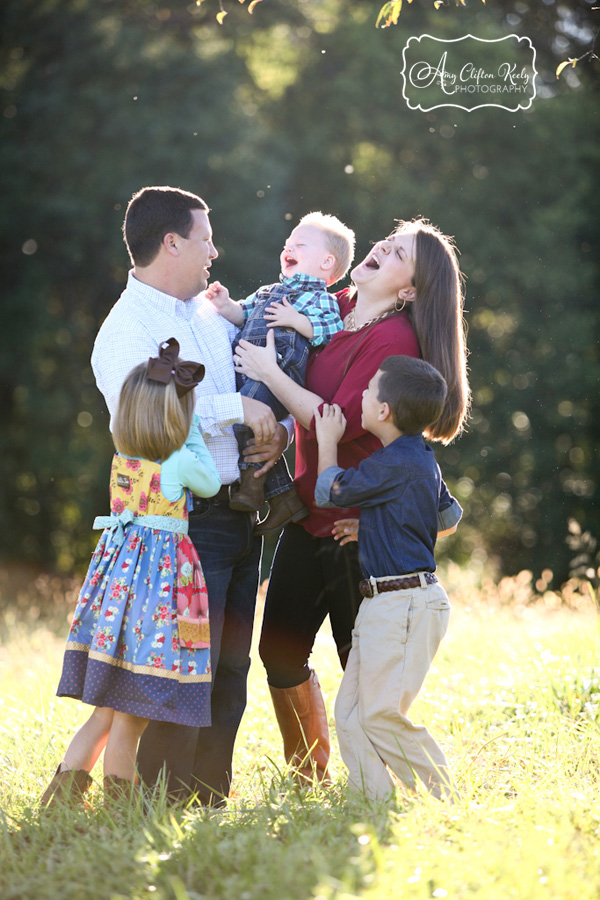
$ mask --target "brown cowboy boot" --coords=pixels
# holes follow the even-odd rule
[[[269,514],[256,526],[254,534],[259,536],[279,531],[288,524],[299,521],[309,515],[309,511],[304,505],[293,484],[288,490],[269,498]]]
[[[296,687],[285,689],[280,689],[269,686],[279,727],[282,735],[286,762],[291,766],[298,780],[305,784],[312,782],[314,778],[325,784],[331,784],[327,771],[330,751],[329,732],[326,711],[317,676],[312,669],[309,679]]]
[[[256,512],[261,508],[265,501],[264,494],[264,483],[266,478],[266,474],[255,479],[254,475],[256,467],[249,467],[241,470],[241,483],[239,489],[231,493],[229,505],[231,509],[244,512]]]
[[[60,763],[49,785],[44,792],[40,801],[41,807],[47,809],[61,804],[74,805],[81,802],[92,783],[92,778],[88,772],[81,770],[62,769],[64,763]]]
[[[124,803],[135,802],[140,793],[140,786],[126,779],[117,776],[104,775],[104,806],[111,809]]]

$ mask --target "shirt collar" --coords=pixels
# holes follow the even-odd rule
[[[154,287],[143,282],[136,278],[132,270],[129,270],[126,292],[146,304],[151,304],[162,311],[172,315],[189,319],[197,312],[198,306],[197,300],[193,299],[183,301],[161,291]]]
[[[402,434],[390,443],[394,445],[401,445],[399,444],[407,445],[420,446],[430,450],[432,449],[425,442],[422,433],[416,434]]]
[[[295,273],[291,276],[287,277],[281,273],[279,279],[282,285],[289,288],[297,288],[303,285],[309,285],[313,290],[317,289],[327,291],[327,286],[325,280],[317,277],[306,275],[302,273]]]

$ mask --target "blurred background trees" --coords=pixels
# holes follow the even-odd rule
[[[277,277],[278,249],[298,216],[315,208],[337,214],[357,231],[357,256],[392,228],[395,219],[423,214],[456,238],[466,279],[473,412],[468,432],[450,448],[436,448],[437,458],[467,513],[458,535],[447,545],[454,558],[503,573],[553,571],[555,585],[567,577],[577,542],[568,522],[588,533],[586,565],[594,559],[593,538],[600,533],[598,466],[600,361],[596,295],[599,224],[593,197],[599,162],[598,69],[584,63],[554,78],[558,61],[587,51],[594,36],[591,3],[526,0],[434,10],[428,2],[406,7],[396,27],[375,30],[372,0],[265,0],[249,18],[244,7],[231,4],[224,26],[217,25],[213,10],[173,0],[5,0],[2,9],[0,152],[3,347],[0,356],[3,473],[0,512],[3,557],[53,565],[63,570],[84,566],[93,541],[91,518],[106,509],[111,445],[106,411],[88,362],[96,331],[124,286],[129,262],[119,233],[128,198],[143,184],[173,184],[207,198],[220,255],[212,271],[238,297]],[[410,111],[402,98],[402,49],[408,37],[425,31],[438,37],[528,35],[537,49],[538,95],[530,112],[509,113],[501,109]]]

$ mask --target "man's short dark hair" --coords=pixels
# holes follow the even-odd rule
[[[165,234],[173,232],[187,239],[193,226],[192,210],[198,209],[209,212],[208,206],[199,196],[183,190],[166,186],[145,187],[134,195],[128,205],[123,226],[124,239],[133,264],[142,267],[150,265],[157,256]]]
[[[394,424],[403,434],[414,434],[421,433],[435,422],[442,413],[447,394],[447,387],[445,379],[432,365],[422,360],[406,356],[397,355],[388,357],[380,364],[381,376],[379,382],[378,400],[389,404]]]

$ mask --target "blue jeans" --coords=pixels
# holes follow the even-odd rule
[[[138,754],[138,767],[143,780],[150,784],[155,783],[165,765],[169,794],[184,797],[195,791],[203,805],[222,805],[221,796],[228,797],[232,775],[232,762],[235,739],[246,704],[250,651],[262,542],[254,536],[255,515],[229,509],[228,499],[195,499],[189,522],[189,534],[199,555],[208,588],[210,621],[212,682],[211,707],[212,723],[210,727],[196,728],[152,721],[141,738]]]
[[[308,340],[293,329],[281,327],[269,329],[263,315],[264,308],[273,301],[266,299],[256,306],[233,345],[233,353],[240,338],[258,346],[265,346],[268,330],[275,330],[275,343],[279,367],[296,383],[303,386],[310,345]],[[278,421],[287,416],[288,411],[263,383],[255,381],[240,373],[236,373],[236,389],[244,396],[261,401],[270,407]],[[265,495],[267,499],[290,489],[292,481],[285,459],[282,457],[267,473],[265,483]],[[249,427],[235,424],[234,429],[240,452],[239,469],[245,469],[249,467],[242,454],[253,434]]]

